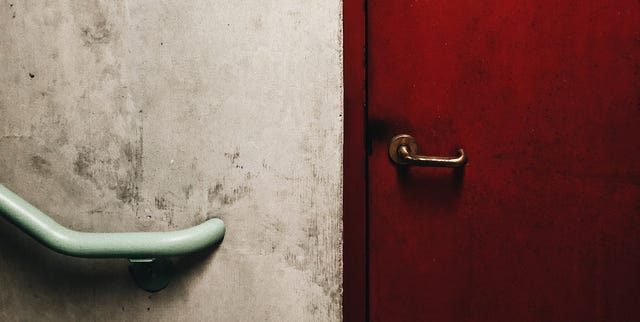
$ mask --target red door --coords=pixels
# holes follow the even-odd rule
[[[640,4],[637,0],[553,1],[368,0],[367,10],[368,94],[369,179],[369,316],[372,321],[640,321],[640,50]],[[439,156],[456,156],[456,148],[464,148],[469,158],[464,170],[394,165],[389,158],[388,147],[391,137],[404,133],[414,136],[422,153]]]

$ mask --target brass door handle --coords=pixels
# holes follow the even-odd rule
[[[458,149],[458,156],[454,157],[448,157],[426,156],[418,154],[419,150],[415,138],[406,134],[401,134],[392,138],[389,144],[389,157],[396,165],[403,166],[439,167],[444,167],[453,168],[464,167],[467,161],[467,157],[463,149]]]

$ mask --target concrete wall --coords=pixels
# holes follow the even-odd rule
[[[80,260],[52,253],[4,221],[0,221],[0,320],[51,321],[93,320],[212,321],[325,321],[341,319],[342,172],[342,95],[341,4],[339,0],[130,1],[64,0],[12,1],[0,0],[0,181],[69,228],[85,231],[162,231],[190,227],[210,217],[220,217],[228,224],[225,240],[217,250],[176,260],[178,274],[168,288],[152,295],[137,288],[128,275],[126,260]]]

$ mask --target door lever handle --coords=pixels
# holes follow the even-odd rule
[[[455,168],[464,167],[467,162],[467,157],[463,149],[458,149],[458,155],[454,157],[444,157],[419,155],[418,146],[416,140],[412,136],[405,134],[401,134],[392,138],[389,144],[389,157],[396,165],[403,166],[437,167],[442,167]]]

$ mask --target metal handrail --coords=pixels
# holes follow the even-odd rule
[[[93,233],[74,231],[62,226],[19,196],[0,184],[0,217],[4,217],[36,240],[54,251],[71,256],[90,258],[114,258],[147,259],[184,255],[203,249],[219,242],[224,238],[225,228],[223,221],[216,218],[210,219],[199,225],[183,230],[164,232]]]

